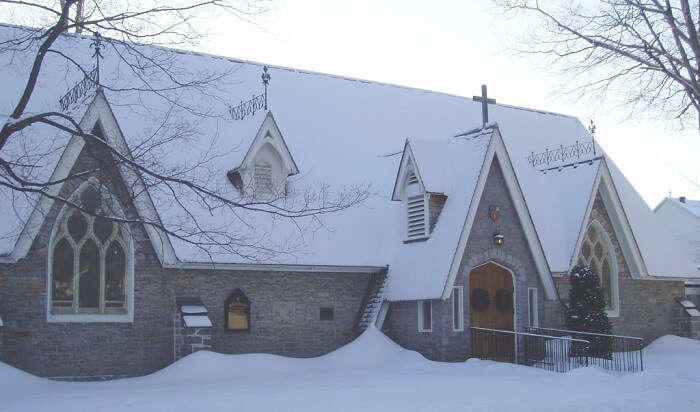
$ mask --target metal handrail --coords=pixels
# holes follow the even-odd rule
[[[534,326],[532,326],[527,328],[532,329],[545,330],[553,331],[569,333],[578,334],[593,335],[597,336],[614,337],[632,339],[643,341],[645,339],[638,337],[619,335],[607,334],[588,332],[577,331],[560,329],[553,328],[549,328]]]
[[[562,337],[546,335],[530,333],[528,332],[519,332],[506,330],[486,328],[480,327],[470,327],[470,329],[479,330],[489,331],[503,333],[507,333],[517,335],[538,337],[542,337],[546,338],[564,340],[590,344],[590,342],[586,340],[568,337]]]

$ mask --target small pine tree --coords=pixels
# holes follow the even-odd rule
[[[571,290],[569,296],[569,306],[566,313],[566,326],[568,330],[606,334],[610,334],[613,329],[605,310],[605,302],[600,282],[598,277],[589,266],[575,266],[570,275]],[[585,352],[589,356],[611,358],[612,354],[612,339],[602,336],[598,337],[586,335],[583,339],[590,341],[590,345]]]

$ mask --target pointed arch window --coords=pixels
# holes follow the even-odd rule
[[[86,183],[71,199],[79,203],[88,213],[66,205],[57,220],[57,227],[51,241],[51,259],[49,279],[50,284],[49,305],[51,314],[125,314],[128,310],[130,249],[129,232],[125,226],[109,219],[93,216],[93,214],[115,216],[114,203],[110,201],[92,184]]]
[[[617,262],[615,251],[611,240],[604,228],[599,222],[594,220],[589,226],[582,243],[578,261],[578,265],[590,266],[599,277],[608,314],[615,316],[619,314],[619,292]]]

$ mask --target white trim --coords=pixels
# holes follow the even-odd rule
[[[334,265],[305,265],[283,264],[252,264],[230,263],[198,262],[178,262],[174,264],[167,264],[163,265],[164,268],[206,270],[248,271],[279,272],[336,273],[361,274],[374,274],[388,269],[388,266],[366,266]]]
[[[417,300],[417,318],[418,332],[433,332],[433,307],[432,300]],[[424,302],[429,302],[430,312],[430,328],[428,329],[425,328],[423,323],[424,309]]]
[[[638,246],[616,190],[613,180],[604,157],[600,162],[599,170],[594,183],[589,201],[589,206],[583,219],[577,242],[570,261],[570,269],[576,265],[585,234],[588,229],[595,197],[599,192],[605,209],[612,225],[625,261],[630,271],[631,277],[635,279],[643,278],[648,279],[653,279],[648,273]],[[672,280],[672,278],[662,278],[666,280]]]
[[[36,204],[22,230],[9,257],[12,263],[20,259],[25,258],[31,246],[54,202],[53,199],[46,196],[41,196]],[[84,146],[84,140],[74,135],[70,139],[59,159],[55,168],[48,180],[53,181],[65,179],[69,174]],[[93,117],[89,107],[86,113],[79,123],[80,127],[84,129],[92,130],[86,127],[89,123],[88,117]],[[64,184],[51,185],[47,190],[48,195],[57,196]]]
[[[460,332],[464,331],[464,286],[454,286],[452,296],[452,324],[454,332]],[[459,325],[455,325],[455,298],[459,295],[459,304],[458,311],[456,312]]]
[[[535,287],[528,287],[528,326],[534,327],[538,327],[539,325],[538,289]],[[533,303],[533,294],[534,296],[534,306]]]
[[[92,130],[99,120],[106,141],[110,143],[122,153],[129,153],[128,146],[109,104],[102,93],[98,92],[87,108],[79,123],[80,127],[84,130]],[[54,202],[50,197],[42,196],[35,206],[16,243],[10,256],[0,260],[4,263],[14,263],[25,257],[45,220]],[[160,222],[155,206],[139,175],[120,163],[119,171],[127,186],[135,186],[135,193],[140,194],[132,201],[140,217],[145,221]],[[51,180],[59,180],[67,177],[81,152],[84,145],[84,139],[73,135],[66,146],[51,176]],[[166,234],[152,225],[143,225],[161,264],[175,263],[177,258],[169,238]],[[55,196],[63,189],[63,184],[58,184],[48,189],[48,193]]]
[[[65,215],[75,209],[65,203],[59,212],[52,225],[48,247],[46,270],[46,319],[48,323],[92,323],[96,322],[113,323],[132,323],[134,318],[134,287],[135,281],[134,258],[134,247],[133,236],[121,239],[127,243],[124,253],[127,260],[126,265],[126,283],[125,287],[126,301],[126,313],[120,314],[112,314],[102,313],[98,314],[80,313],[52,313],[52,284],[53,252],[57,233]],[[91,177],[74,190],[69,199],[74,200],[90,185],[101,184],[96,178]],[[110,192],[105,192],[107,196],[111,198],[111,205],[117,213],[123,217],[124,213],[118,201]],[[120,225],[130,234],[132,234],[127,225]]]
[[[417,178],[420,189],[420,191],[425,193],[427,191],[414,155],[412,149],[408,140],[406,140],[404,146],[400,163],[397,173],[391,199],[392,201],[405,200],[405,193],[406,181],[409,171],[413,172]]]
[[[505,182],[519,219],[541,281],[544,287],[546,299],[554,300],[558,297],[552,276],[540,241],[513,168],[498,127],[495,124],[492,135],[472,198],[467,216],[465,220],[456,250],[451,265],[449,274],[443,289],[442,300],[448,299],[453,285],[458,274],[469,236],[484,189],[489,172],[494,158],[498,159]]]
[[[145,185],[140,174],[123,164],[117,164],[120,173],[127,186],[135,187],[134,193],[138,194],[133,200],[134,207],[142,220],[148,222],[161,222],[161,221],[150,194]],[[130,151],[120,127],[108,102],[102,93],[98,93],[93,104],[102,104],[104,112],[108,114],[99,118],[102,127],[105,134],[106,141],[111,142],[120,153],[129,154]],[[177,262],[177,258],[169,236],[157,227],[148,224],[143,225],[161,264]]]
[[[251,165],[259,150],[267,144],[269,144],[275,149],[282,159],[285,164],[286,176],[298,174],[299,170],[289,150],[273,115],[269,110],[267,115],[261,124],[246,154],[238,167],[231,169],[234,171],[247,168]],[[268,135],[273,139],[267,141],[264,137]]]
[[[383,300],[379,310],[375,324],[378,329],[381,330],[382,328],[390,307],[390,302],[386,300]]]
[[[592,212],[601,177],[601,166],[602,162],[599,162],[595,178],[589,196],[587,207],[579,226],[579,232],[575,247],[570,258],[569,269],[565,274],[566,276],[576,264],[580,253],[580,249],[588,227],[588,221]]]

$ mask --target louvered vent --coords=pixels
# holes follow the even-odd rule
[[[416,184],[418,183],[418,179],[417,177],[414,173],[410,173],[408,176],[407,180],[407,184]]]
[[[272,169],[270,165],[266,163],[259,163],[255,164],[254,175],[254,179],[255,189],[256,193],[272,193]]]
[[[408,197],[407,202],[407,238],[410,239],[422,238],[426,236],[426,223],[425,202],[425,198],[423,194],[420,195]]]

